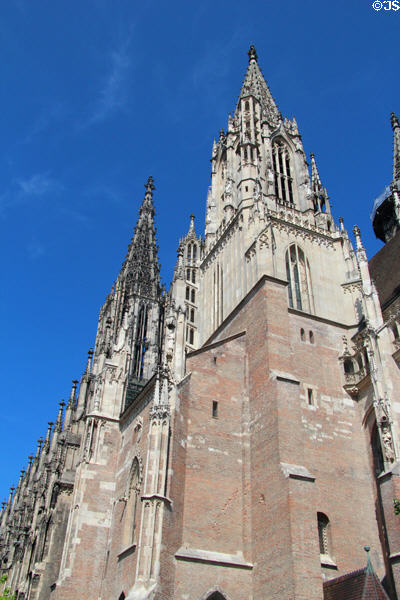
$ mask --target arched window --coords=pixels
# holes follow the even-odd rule
[[[248,111],[250,110],[249,102],[247,99],[245,102],[245,110]]]
[[[330,555],[331,553],[330,528],[330,524],[329,519],[324,513],[318,512],[317,515],[319,540],[320,554],[325,555]]]
[[[375,475],[378,477],[384,470],[384,459],[378,428],[375,422],[372,430],[371,439],[371,446],[373,458],[374,467]]]
[[[190,291],[189,287],[186,287],[186,300],[189,300],[190,298]]]
[[[352,360],[350,359],[345,359],[344,362],[344,372],[347,374],[353,374],[354,372],[354,365]]]
[[[212,593],[211,595],[207,597],[207,600],[226,600],[225,596],[221,594],[221,593],[217,591],[217,592]]]
[[[186,274],[186,278],[189,282],[190,280],[190,269],[187,269]]]
[[[189,342],[192,346],[194,342],[194,331],[191,327],[190,329],[189,334]]]
[[[140,490],[140,467],[138,459],[135,456],[131,468],[129,478],[124,516],[123,539],[125,548],[131,546],[135,541],[136,520],[137,514],[138,501]]]
[[[192,283],[196,283],[196,274],[194,268],[192,271]]]
[[[288,282],[288,289],[289,303],[290,307],[307,312],[313,312],[312,294],[311,285],[311,280],[309,264],[303,252],[296,244],[292,244],[286,253],[286,271]]]
[[[193,324],[194,320],[194,309],[191,309],[190,312],[190,320]]]
[[[312,331],[309,331],[309,339],[311,344],[314,344],[314,335]]]
[[[293,204],[294,200],[293,191],[293,178],[290,160],[290,154],[287,146],[280,138],[274,142],[272,148],[273,166],[275,177],[275,194],[278,199]]]
[[[197,246],[195,243],[193,246],[193,260],[195,261],[197,257]]]
[[[189,244],[187,247],[187,257],[190,261],[191,260],[192,252],[192,244]]]
[[[194,303],[195,303],[195,291],[193,288],[191,291],[191,302]]]
[[[305,341],[305,332],[303,328],[302,327],[300,331],[301,341],[305,342],[303,341]]]

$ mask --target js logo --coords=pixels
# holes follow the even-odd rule
[[[400,0],[375,0],[372,5],[373,9],[377,11],[383,10],[390,11],[398,11],[400,8]]]

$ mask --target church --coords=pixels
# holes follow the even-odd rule
[[[374,212],[372,227],[385,246],[368,262],[359,228],[354,227],[355,247],[341,219],[335,219],[313,154],[307,159],[296,120],[282,117],[259,67],[256,49],[251,45],[247,71],[235,110],[213,145],[204,234],[197,233],[193,214],[179,245],[173,280],[167,293],[161,286],[155,229],[154,180],[148,177],[134,232],[118,276],[100,311],[96,339],[80,381],[74,381],[68,403],[61,403],[54,423],[50,424],[1,512],[0,567],[15,598],[29,600],[317,600],[400,599],[400,397],[400,276],[400,122],[393,113],[393,182]]]

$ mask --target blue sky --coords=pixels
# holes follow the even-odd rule
[[[348,229],[359,224],[370,257],[382,246],[373,236],[368,216],[375,198],[391,180],[392,163],[391,111],[400,112],[398,45],[400,11],[374,11],[370,1],[254,0],[250,3],[220,0],[185,1],[135,0],[10,0],[0,4],[1,83],[0,192],[1,253],[3,260],[1,307],[3,342],[1,346],[2,393],[0,494],[5,498],[50,420],[55,420],[59,401],[68,396],[72,379],[81,377],[87,350],[94,342],[98,311],[125,257],[148,175],[153,175],[156,185],[155,206],[163,281],[169,286],[179,238],[188,229],[190,212],[195,212],[197,232],[203,232],[205,201],[210,178],[210,156],[213,137],[227,125],[228,112],[233,112],[247,66],[249,43],[255,43],[261,67],[282,114],[297,119],[307,154],[314,151],[324,185],[328,188],[335,217],[343,216]]]

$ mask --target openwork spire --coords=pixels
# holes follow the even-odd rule
[[[240,93],[238,107],[241,99],[249,96],[253,96],[260,102],[263,116],[269,122],[274,125],[278,124],[280,118],[280,114],[272,95],[257,63],[257,55],[255,47],[252,45],[249,50],[249,64],[243,85]]]
[[[145,196],[139,211],[139,216],[132,240],[129,247],[127,257],[122,268],[122,276],[126,282],[126,290],[131,294],[135,294],[151,298],[156,298],[160,296],[161,291],[154,219],[153,191],[155,190],[153,178],[150,176],[145,186]]]
[[[393,181],[400,181],[400,125],[398,116],[391,112],[391,123],[393,131]]]
[[[324,191],[324,190],[318,170],[316,162],[314,153],[311,153],[311,162],[312,184],[312,189],[314,193],[320,193]]]

